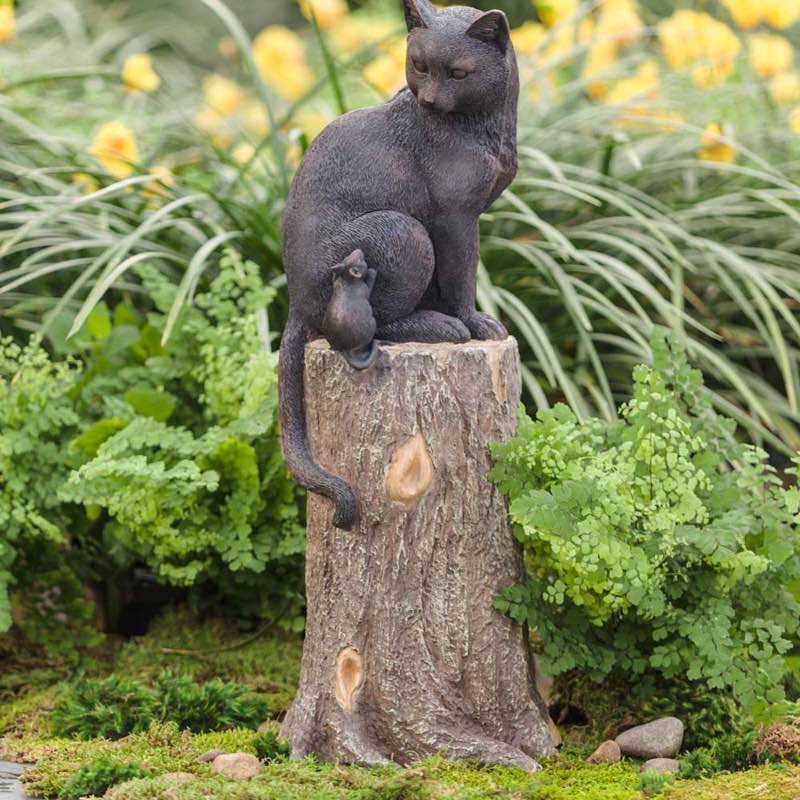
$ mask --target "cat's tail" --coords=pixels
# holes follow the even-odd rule
[[[282,446],[287,465],[298,482],[308,489],[331,499],[335,502],[334,526],[350,531],[358,521],[359,512],[357,498],[353,490],[344,480],[329,473],[314,461],[308,443],[305,414],[304,370],[305,352],[308,336],[300,320],[290,314],[282,339],[279,360],[279,385]]]

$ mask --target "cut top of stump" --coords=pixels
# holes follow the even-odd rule
[[[518,391],[515,387],[519,380],[518,349],[516,340],[510,336],[503,340],[474,340],[464,343],[379,343],[380,354],[373,368],[362,373],[349,367],[341,355],[330,347],[326,339],[317,339],[307,344],[306,357],[307,368],[316,364],[318,368],[343,369],[356,376],[395,367],[407,368],[416,365],[433,362],[433,371],[446,373],[455,366],[459,369],[473,361],[476,370],[483,364],[488,366],[496,400],[503,405],[510,400],[516,405],[519,401]],[[459,362],[456,366],[450,362]]]

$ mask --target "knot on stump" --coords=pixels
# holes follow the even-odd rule
[[[387,471],[386,483],[387,493],[391,499],[409,506],[413,505],[423,497],[430,487],[433,480],[433,467],[426,442],[421,433],[418,432],[395,450],[389,467]]]
[[[337,657],[334,685],[334,691],[337,702],[344,711],[349,712],[353,710],[355,697],[363,680],[363,670],[362,657],[355,648],[347,647],[340,651]]]

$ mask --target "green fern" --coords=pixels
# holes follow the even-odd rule
[[[511,499],[511,514],[525,548],[532,577],[527,584],[507,589],[496,603],[499,609],[538,628],[544,647],[544,668],[554,675],[579,667],[598,678],[616,673],[632,679],[650,672],[668,680],[685,676],[712,689],[729,689],[744,706],[759,712],[783,699],[784,658],[798,629],[799,603],[788,587],[800,577],[798,534],[800,491],[785,489],[761,450],[733,438],[734,423],[716,416],[699,372],[689,368],[679,337],[661,332],[653,337],[654,368],[639,366],[634,373],[634,398],[620,409],[621,420],[613,425],[594,419],[581,425],[565,406],[539,412],[535,422],[523,417],[516,439],[493,447],[497,463],[492,476]]]

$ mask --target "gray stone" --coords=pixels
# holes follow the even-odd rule
[[[655,758],[647,761],[641,766],[641,772],[678,773],[680,766],[677,760],[669,758]]]
[[[219,756],[224,754],[224,751],[220,749],[214,749],[205,752],[198,757],[197,761],[201,763],[205,763],[212,762]]]
[[[592,764],[611,764],[618,763],[621,759],[621,751],[619,746],[614,740],[606,740],[587,758],[587,763]]]
[[[679,752],[683,741],[684,727],[681,721],[673,717],[666,717],[643,725],[637,726],[621,733],[615,740],[619,746],[623,755],[644,759],[672,758]]]
[[[0,800],[35,800],[27,795],[23,790],[20,778],[24,772],[30,765],[17,764],[13,762],[0,761]]]
[[[260,772],[263,768],[262,764],[255,756],[244,753],[220,754],[214,761],[211,768],[217,773],[226,777],[237,780],[247,780],[252,778]]]

